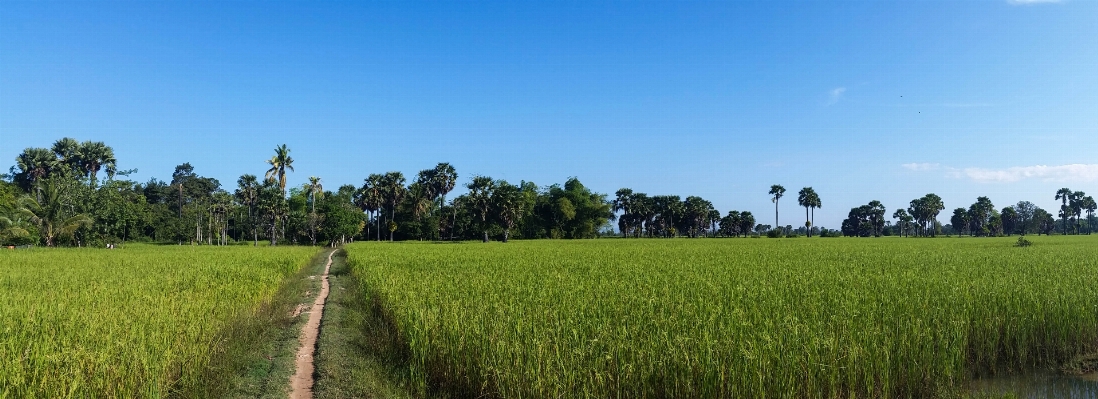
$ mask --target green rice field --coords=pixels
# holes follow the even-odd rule
[[[684,397],[873,398],[955,396],[975,377],[1055,367],[1077,355],[1098,351],[1098,238],[1078,237],[1033,237],[1033,247],[1013,247],[1014,238],[753,239],[532,241],[503,244],[360,243],[347,246],[350,266],[377,310],[388,320],[407,363],[407,378],[424,396],[441,393],[459,397],[629,398]]]
[[[126,249],[41,249],[0,251],[0,398],[169,397],[206,383],[202,377],[213,358],[219,355],[234,337],[226,333],[233,322],[250,316],[260,305],[269,300],[286,277],[300,270],[316,252],[316,248],[300,247],[253,248],[249,247],[131,246]]]

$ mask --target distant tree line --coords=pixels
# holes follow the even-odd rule
[[[751,212],[732,210],[722,215],[711,202],[698,196],[650,195],[622,187],[612,198],[589,189],[574,177],[561,184],[542,186],[526,181],[514,183],[485,176],[473,176],[463,185],[467,193],[447,199],[460,182],[454,166],[443,162],[408,179],[399,171],[368,175],[360,186],[344,185],[333,191],[324,188],[322,179],[313,175],[301,187],[287,187],[287,175],[294,171],[294,161],[286,144],[276,147],[262,178],[252,174],[240,175],[234,187],[224,187],[217,179],[201,176],[189,162],[176,166],[168,182],[153,178],[144,183],[122,179],[136,170],[119,170],[112,148],[104,143],[63,138],[48,148],[26,148],[16,159],[16,163],[0,182],[0,245],[91,246],[139,241],[185,244],[226,245],[233,243],[268,244],[334,244],[354,240],[496,240],[553,238],[576,239],[613,235],[632,238],[784,236],[934,236],[944,234],[983,236],[1038,233],[1091,234],[1096,207],[1093,199],[1082,192],[1061,188],[1054,197],[1062,203],[1058,222],[1052,214],[1026,201],[998,210],[983,196],[967,208],[956,208],[949,224],[942,226],[936,219],[945,207],[940,197],[932,193],[911,201],[908,207],[895,210],[888,220],[885,207],[879,200],[851,209],[840,230],[831,230],[814,225],[814,210],[823,206],[820,197],[811,186],[798,191],[797,204],[806,209],[804,226],[780,225],[779,203],[787,189],[773,184],[768,193],[775,206],[774,226],[760,223]]]

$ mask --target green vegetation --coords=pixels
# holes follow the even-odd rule
[[[78,249],[37,249],[0,252],[0,382],[0,397],[41,398],[85,397],[151,397],[178,396],[211,397],[229,384],[233,374],[227,370],[249,347],[265,337],[264,327],[281,308],[271,304],[284,280],[299,271],[317,250],[305,247],[274,248],[165,246],[131,245],[124,250]]]
[[[369,302],[387,322],[370,328],[394,331],[392,353],[403,354],[404,373],[417,395],[467,397],[903,397],[954,396],[975,376],[1056,367],[1098,350],[1098,247],[1087,237],[1036,238],[1029,248],[1015,248],[1011,238],[972,240],[831,239],[827,240],[641,240],[533,241],[487,245],[389,244],[359,243],[348,246],[350,266]]]

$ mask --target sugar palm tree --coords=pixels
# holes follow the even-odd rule
[[[27,148],[16,159],[18,168],[22,171],[22,174],[28,179],[36,193],[36,198],[41,201],[41,189],[39,186],[40,181],[46,177],[57,162],[55,155],[48,149],[42,148]]]
[[[471,182],[465,186],[469,191],[468,197],[471,204],[478,214],[481,224],[481,228],[483,233],[482,242],[488,242],[487,221],[489,210],[492,203],[492,195],[497,183],[489,177],[485,176],[475,176]]]
[[[55,155],[58,162],[66,168],[65,173],[71,172],[81,176],[84,172],[80,158],[79,152],[81,145],[78,141],[72,138],[66,137],[57,141],[52,145],[51,150]]]
[[[260,185],[255,175],[245,174],[238,179],[238,188],[234,193],[239,203],[244,206],[248,207],[249,217],[248,215],[249,222],[252,226],[254,246],[258,246],[258,238],[257,234],[258,226],[258,222],[256,219],[255,210],[258,200]]]
[[[446,203],[446,196],[455,187],[458,176],[454,167],[447,163],[443,162],[437,164],[434,170],[432,184],[434,193],[438,195],[440,199],[440,207]],[[454,207],[454,217],[456,222],[456,207]],[[451,241],[453,238],[453,229],[451,229]],[[441,234],[441,224],[440,226],[440,236]]]
[[[371,214],[374,218],[377,229],[377,241],[380,241],[380,211],[385,201],[382,192],[383,176],[378,174],[371,174],[364,182],[363,186],[359,188],[356,194],[355,203],[360,209]]]
[[[816,194],[812,187],[803,187],[798,194],[798,204],[806,208],[806,224],[807,236],[811,238],[811,232],[812,222],[810,214],[810,208],[814,207],[815,204]]]
[[[103,168],[111,179],[116,172],[116,160],[112,148],[101,142],[86,141],[80,145],[77,151],[79,161],[84,172],[89,178],[89,185],[94,187],[96,184],[97,173]]]
[[[1092,196],[1086,196],[1082,198],[1081,203],[1082,208],[1086,211],[1088,216],[1087,221],[1087,234],[1090,235],[1093,229],[1094,216],[1094,212],[1098,209],[1098,205]]]
[[[381,177],[379,188],[383,198],[389,204],[390,212],[389,224],[390,226],[390,241],[393,241],[395,230],[392,226],[395,226],[395,208],[407,194],[407,190],[404,185],[406,180],[401,172],[389,172]]]
[[[1067,234],[1066,225],[1069,212],[1068,202],[1073,193],[1073,191],[1068,188],[1060,188],[1056,193],[1055,200],[1062,200],[1062,203],[1060,215],[1062,220],[1062,228],[1065,235]]]
[[[285,196],[286,178],[286,170],[294,171],[293,165],[293,159],[289,156],[290,150],[285,143],[275,148],[275,154],[267,163],[272,166],[266,173],[265,178],[269,181],[276,181]]]
[[[769,194],[773,196],[771,201],[775,203],[775,227],[780,226],[778,217],[779,213],[778,210],[778,206],[779,200],[783,197],[786,190],[783,186],[779,185],[772,185],[770,189]]]
[[[315,214],[315,202],[318,197],[322,198],[324,194],[323,192],[323,188],[320,177],[311,176],[308,178],[308,182],[305,186],[306,193],[309,195],[310,199],[311,212]]]

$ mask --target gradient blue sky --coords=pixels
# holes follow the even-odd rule
[[[766,193],[772,183],[789,188],[781,224],[803,224],[803,209],[795,206],[796,190],[813,185],[824,200],[816,224],[836,228],[850,208],[878,198],[891,211],[930,191],[944,197],[948,212],[987,194],[999,208],[1024,199],[1055,210],[1054,191],[1061,186],[1098,193],[1098,2],[931,1],[520,2],[29,2],[0,0],[0,165],[6,170],[25,147],[43,147],[62,137],[102,141],[114,147],[121,169],[138,168],[132,180],[169,179],[175,165],[190,161],[198,174],[217,178],[231,191],[241,173],[262,174],[276,144],[288,143],[297,168],[288,181],[297,186],[311,175],[321,176],[327,189],[360,182],[370,173],[398,170],[410,176],[443,160],[454,164],[463,184],[474,174],[547,185],[575,176],[595,191],[611,194],[621,186],[652,194],[700,195],[722,210],[752,210],[760,222],[773,223],[773,206]]]

